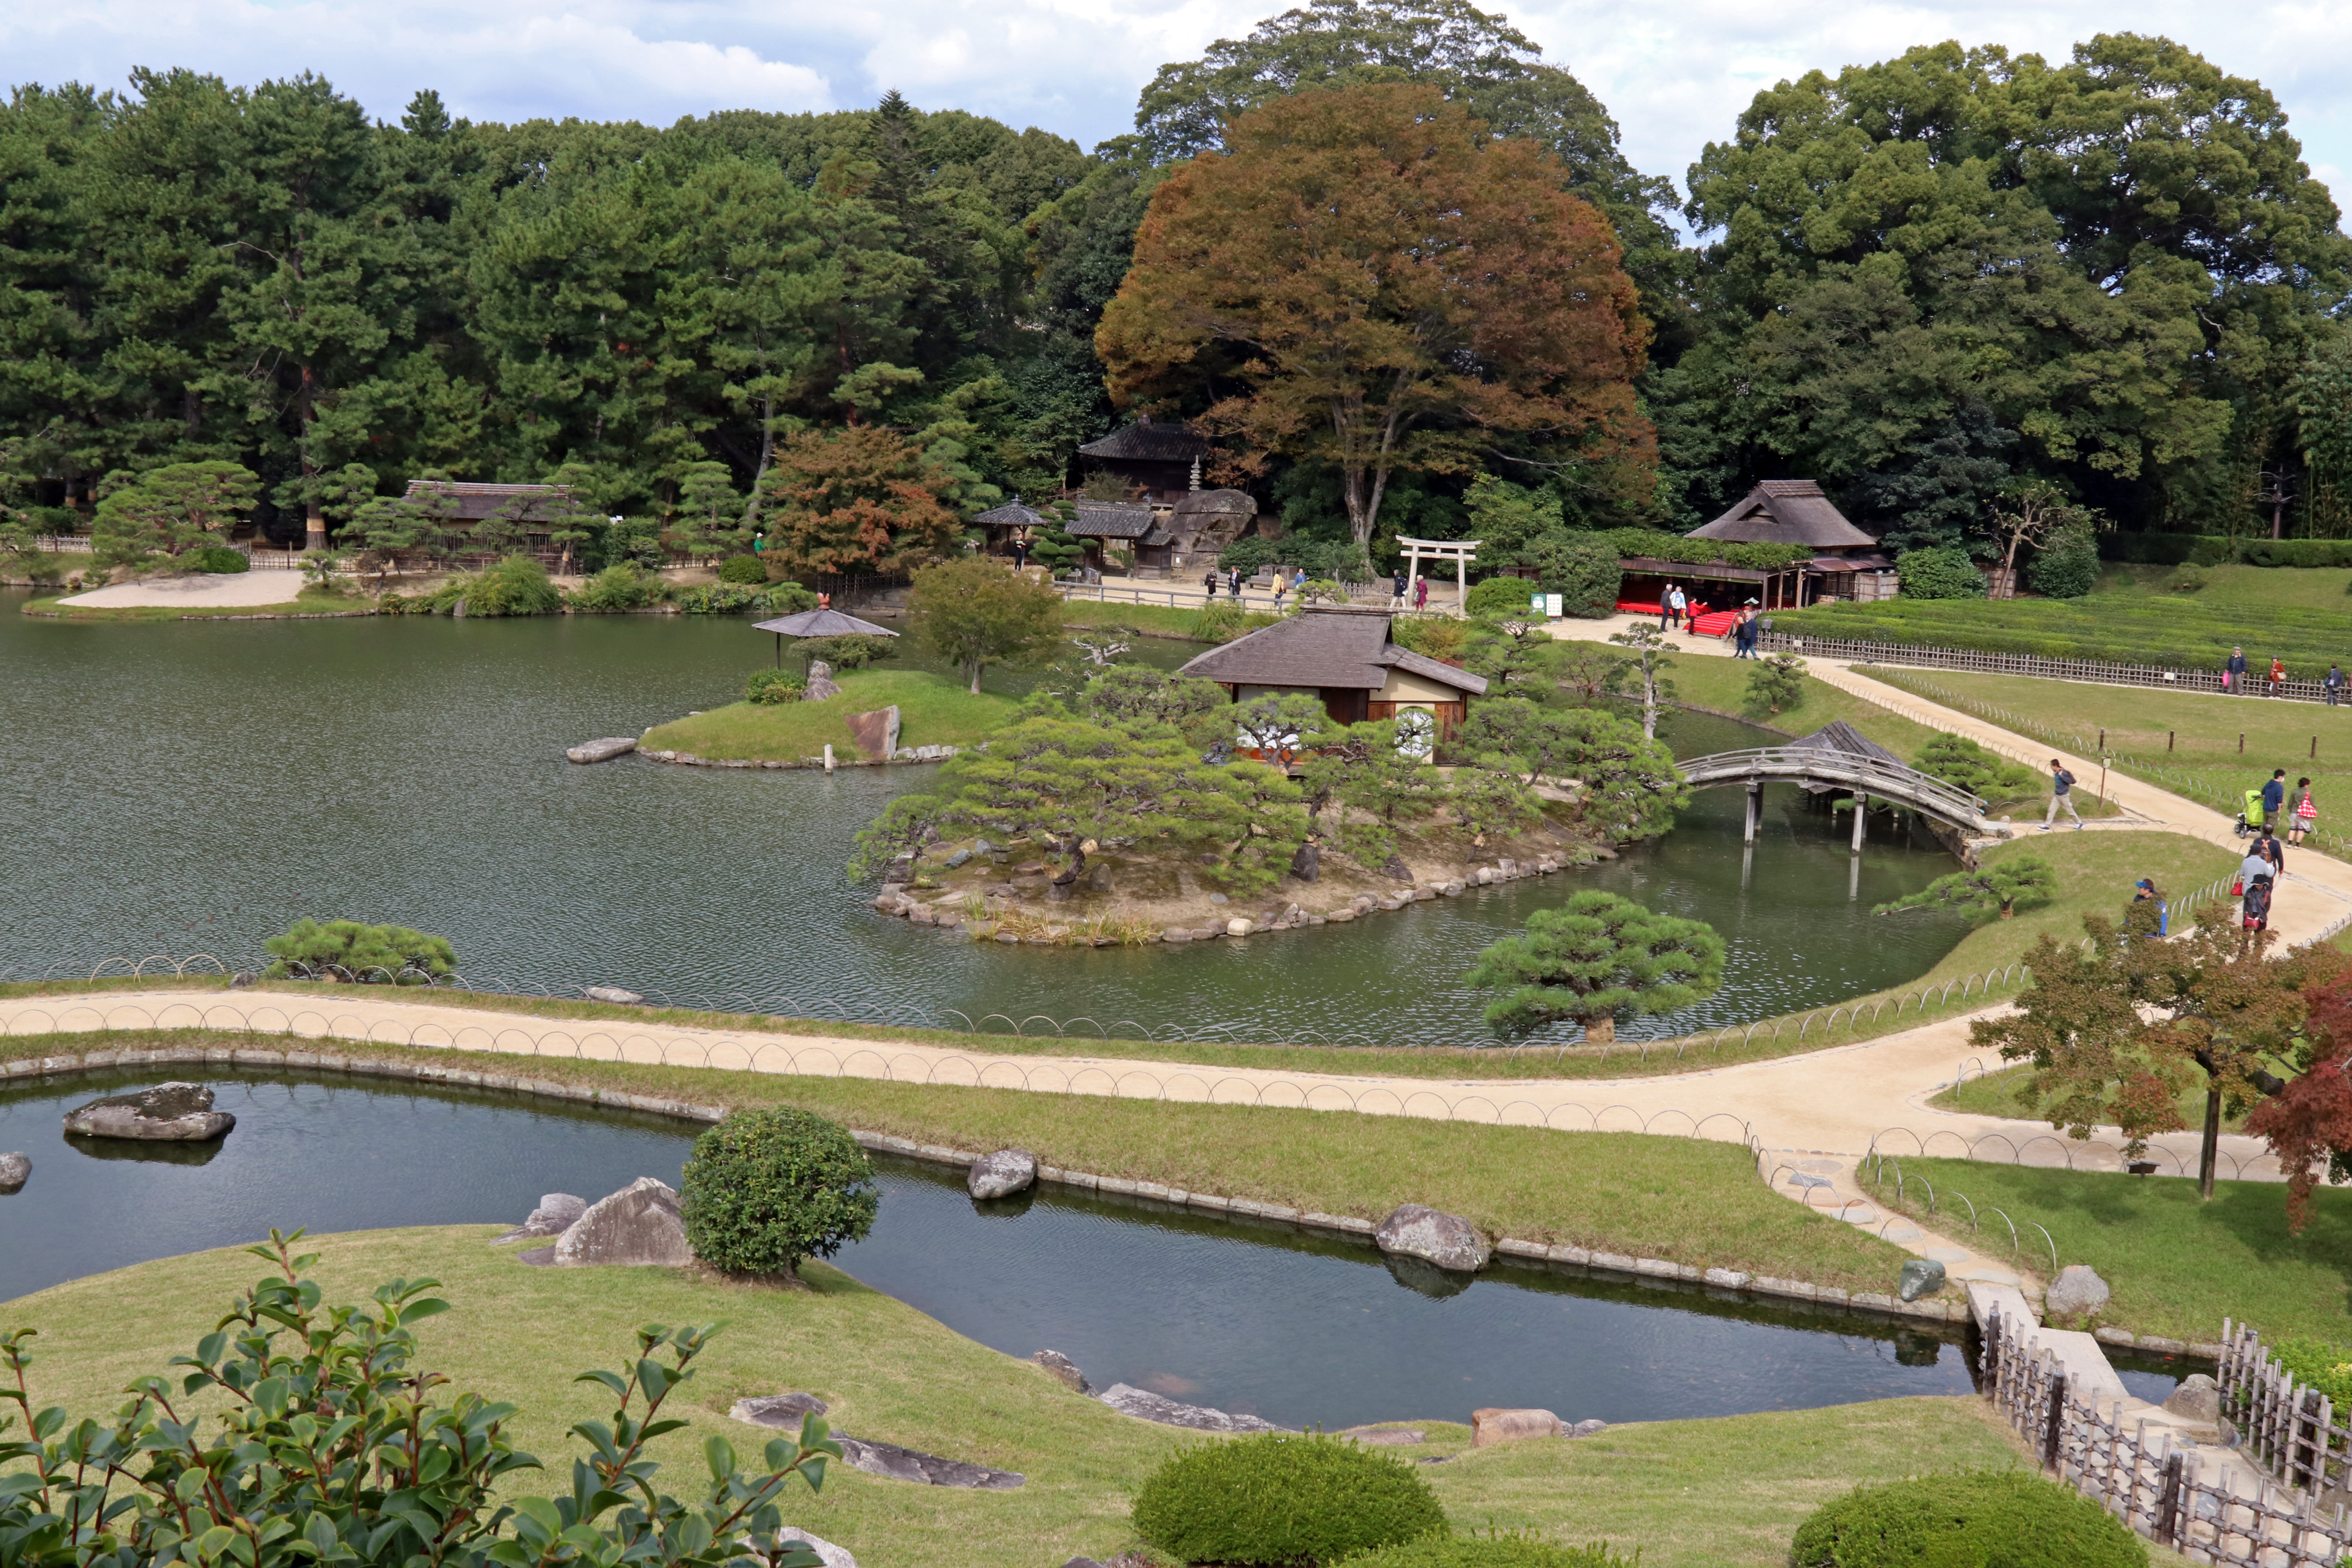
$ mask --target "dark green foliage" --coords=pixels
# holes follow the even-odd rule
[[[697,1139],[680,1182],[681,1208],[689,1246],[699,1259],[729,1273],[791,1276],[803,1257],[831,1258],[844,1243],[862,1240],[873,1226],[879,1197],[866,1152],[845,1129],[813,1113],[788,1107],[732,1111]]]
[[[467,616],[509,616],[554,614],[562,608],[562,598],[543,566],[530,556],[511,555],[473,578],[463,589]]]
[[[1347,1559],[1345,1568],[1638,1568],[1638,1553],[1630,1557],[1613,1552],[1603,1542],[1570,1548],[1517,1532],[1434,1539],[1415,1542]]]
[[[543,1466],[515,1447],[508,1426],[518,1409],[469,1392],[445,1394],[423,1364],[412,1325],[451,1310],[431,1279],[393,1279],[363,1304],[324,1306],[321,1286],[302,1274],[318,1258],[292,1252],[304,1234],[271,1231],[269,1243],[246,1249],[272,1266],[188,1355],[137,1378],[118,1411],[78,1420],[59,1406],[34,1410],[25,1394],[35,1330],[0,1334],[0,1372],[23,1422],[0,1417],[0,1456],[10,1483],[0,1490],[0,1542],[16,1568],[202,1560],[193,1542],[239,1542],[230,1559],[248,1568],[303,1568],[325,1562],[362,1568],[436,1563],[450,1568],[525,1568],[556,1560],[631,1565],[635,1568],[713,1568],[756,1560],[771,1568],[819,1568],[813,1548],[780,1542],[780,1500],[795,1474],[815,1492],[840,1449],[818,1416],[764,1445],[765,1474],[743,1476],[731,1444],[714,1435],[688,1504],[659,1491],[645,1445],[683,1423],[661,1417],[667,1396],[689,1382],[716,1326],[642,1327],[622,1373],[598,1369],[580,1374],[615,1394],[612,1417],[572,1426],[590,1452],[573,1464],[574,1489],[552,1498],[517,1496],[520,1473]]]
[[[2011,919],[2020,910],[2029,910],[2048,905],[2056,897],[2057,877],[2053,868],[2038,855],[2024,854],[2010,857],[1987,867],[1945,875],[1916,892],[1875,909],[1878,915],[1937,905],[1958,906],[1969,915],[1972,923],[1980,924],[1995,918]]]
[[[266,940],[265,949],[277,960],[266,973],[270,977],[332,978],[361,984],[422,984],[455,973],[455,955],[448,940],[394,925],[370,925],[346,920],[320,922],[307,918],[295,921],[283,934]]]
[[[806,660],[825,662],[837,671],[862,669],[878,660],[894,657],[898,650],[899,638],[868,634],[846,634],[842,636],[803,639],[793,644],[793,650]]]
[[[1488,577],[1471,586],[1466,605],[1467,612],[1474,616],[1527,616],[1531,614],[1531,598],[1544,591],[1539,584],[1516,576]]]
[[[805,694],[805,684],[779,668],[754,670],[746,682],[745,694],[747,700],[756,704],[776,705],[801,701]]]
[[[1791,1568],[2147,1568],[2147,1549],[2097,1502],[2063,1485],[2019,1470],[1935,1476],[1858,1489],[1820,1508],[1797,1529],[1789,1557]]]
[[[1807,546],[1717,541],[1689,538],[1650,529],[1619,528],[1599,534],[1620,556],[1638,556],[1694,564],[1718,562],[1749,569],[1781,570],[1810,558],[1814,552]]]
[[[1973,739],[1945,732],[1927,742],[1912,765],[1923,772],[1990,802],[2011,801],[2033,791],[2041,776],[2035,771],[1984,749]]]
[[[2337,1411],[2352,1406],[2352,1347],[2315,1340],[2301,1339],[2283,1342],[2269,1347],[2281,1368],[2293,1375],[2299,1386],[2315,1389],[2328,1398]]]
[[[1446,1534],[1446,1518],[1425,1480],[1409,1464],[1340,1438],[1276,1432],[1257,1434],[1185,1449],[1162,1463],[1137,1492],[1132,1510],[1134,1527],[1145,1541],[1185,1563],[1282,1565],[1336,1563],[1355,1553]]]
[[[2095,536],[2088,528],[2071,528],[2059,532],[2039,549],[2026,574],[2032,590],[2051,598],[2074,599],[2086,595],[2096,584],[2100,565]]]
[[[1762,720],[1797,704],[1802,698],[1805,665],[1801,659],[1784,652],[1753,663],[1742,700],[1742,710],[1749,718]]]
[[[1955,546],[1910,551],[1899,557],[1896,563],[1901,594],[1906,597],[1927,600],[1984,598],[1988,591],[1985,578],[1965,551]]]
[[[626,561],[604,568],[569,599],[574,610],[592,613],[617,613],[646,607],[658,601],[668,588],[663,579],[635,563]]]
[[[1231,725],[1216,717],[1216,711],[1230,705],[1228,694],[1213,681],[1175,675],[1141,664],[1114,664],[1090,679],[1079,696],[1079,710],[1105,724],[1116,724],[1147,731],[1163,727],[1174,728],[1199,742],[1207,743],[1220,728],[1230,733]]]
[[[1545,707],[1523,699],[1501,699],[1475,703],[1455,742],[1460,751],[1491,767],[1513,767],[1530,786],[1547,778],[1577,781],[1579,786],[1570,816],[1610,842],[1622,842],[1664,833],[1691,793],[1675,767],[1671,752],[1661,742],[1643,736],[1638,724],[1613,713],[1590,709]]]
[[[1486,948],[1464,980],[1468,986],[1506,992],[1486,1008],[1486,1018],[1503,1036],[1524,1036],[1564,1019],[1582,1025],[1588,1043],[1613,1040],[1615,1016],[1621,1013],[1651,1014],[1673,1011],[1711,995],[1720,983],[1727,951],[1721,938],[1706,923],[1657,914],[1613,893],[1590,889],[1576,892],[1559,909],[1538,910],[1528,918],[1525,935],[1507,937]]]
[[[1273,541],[1253,534],[1234,541],[1221,551],[1217,558],[1217,565],[1223,570],[1241,569],[1246,578],[1283,559],[1283,551]]]
[[[792,614],[817,608],[816,595],[794,581],[774,583],[764,588],[722,584],[677,590],[672,602],[684,614]]]
[[[242,552],[222,545],[205,545],[189,551],[180,558],[180,564],[188,571],[205,574],[243,574],[250,569],[250,561]]]
[[[1618,551],[1604,536],[1560,534],[1539,538],[1527,552],[1528,563],[1538,571],[1537,584],[1548,593],[1560,593],[1565,615],[1583,618],[1601,618],[1612,614],[1622,578]]]
[[[742,585],[759,585],[767,582],[768,574],[764,560],[758,554],[744,553],[730,556],[721,563],[717,573],[718,579],[723,583]]]

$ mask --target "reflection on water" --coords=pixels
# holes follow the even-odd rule
[[[1072,1357],[1099,1387],[1120,1382],[1294,1426],[1414,1417],[1461,1420],[1481,1405],[1542,1405],[1570,1418],[1653,1419],[1810,1406],[1893,1395],[1967,1392],[1970,1377],[1958,1343],[1874,1319],[1799,1312],[1656,1281],[1612,1280],[1506,1263],[1469,1282],[1399,1276],[1364,1242],[1055,1190],[976,1205],[953,1173],[883,1158],[881,1215],[872,1237],[835,1259],[851,1273],[982,1342],[1017,1357],[1052,1347]],[[329,1232],[411,1225],[517,1222],[550,1190],[597,1197],[647,1173],[675,1184],[694,1134],[677,1123],[497,1094],[343,1079],[206,1073],[204,1079],[239,1121],[205,1165],[97,1160],[58,1131],[63,1111],[100,1094],[159,1079],[121,1075],[20,1084],[0,1091],[0,1148],[27,1150],[36,1168],[23,1193],[0,1201],[0,1299],[142,1260],[261,1239],[271,1226]]]
[[[397,922],[450,936],[470,977],[561,992],[602,983],[687,1000],[862,1017],[1041,1015],[1266,1038],[1304,1032],[1400,1043],[1486,1043],[1481,1000],[1457,984],[1477,951],[1580,886],[1598,885],[1716,925],[1730,945],[1728,977],[1717,997],[1683,1016],[1624,1024],[1627,1037],[1653,1037],[1832,1002],[1922,973],[1958,939],[1958,920],[1937,914],[1873,922],[1866,910],[1949,868],[1932,847],[1875,841],[1857,869],[1827,816],[1803,811],[1792,788],[1770,791],[1763,841],[1742,856],[1738,790],[1704,792],[1675,834],[1591,871],[1510,884],[1348,927],[1234,943],[1075,952],[970,943],[876,915],[843,871],[852,836],[896,794],[930,776],[918,768],[809,773],[675,768],[632,758],[595,767],[568,765],[562,748],[730,700],[772,644],[740,618],[640,616],[100,626],[27,620],[0,594],[0,731],[9,737],[0,802],[16,852],[0,866],[0,974],[197,951],[245,957],[299,915]],[[1678,713],[1668,736],[1685,753],[1751,742],[1756,732],[1733,721]],[[1171,666],[1199,648],[1145,639],[1139,650]],[[1017,690],[1024,677],[992,670],[991,688]]]

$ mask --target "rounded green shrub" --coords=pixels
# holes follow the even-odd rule
[[[775,705],[801,701],[805,694],[805,684],[782,670],[771,668],[754,671],[746,683],[746,700],[756,704]]]
[[[1255,535],[1234,540],[1219,552],[1217,563],[1221,570],[1241,569],[1245,575],[1251,575],[1276,563],[1282,552],[1275,542]]]
[[[1612,614],[1622,581],[1620,548],[1610,542],[1614,535],[1570,534],[1565,532],[1548,535],[1533,542],[1525,552],[1524,562],[1538,571],[1537,587],[1562,595],[1564,614],[1573,617],[1598,618]]]
[[[264,947],[276,960],[265,973],[267,977],[326,978],[361,984],[422,984],[455,973],[455,952],[447,939],[394,925],[371,925],[346,920],[321,922],[307,918],[296,921],[283,934],[265,940]]]
[[[222,545],[204,545],[188,551],[180,557],[180,564],[190,572],[217,574],[241,574],[250,570],[250,561],[242,552]]]
[[[1916,599],[1950,599],[1984,598],[1988,590],[1984,578],[1966,552],[1953,546],[1906,552],[1898,558],[1896,565],[1902,597]]]
[[[667,586],[659,576],[631,561],[623,561],[603,568],[570,598],[573,609],[593,613],[617,613],[642,608],[657,601]]]
[[[1539,584],[1516,576],[1497,576],[1483,580],[1470,587],[1466,607],[1472,616],[1528,615],[1531,609],[1531,599],[1543,591]]]
[[[698,1258],[728,1273],[792,1276],[803,1257],[830,1258],[845,1243],[861,1240],[870,1232],[878,1206],[878,1193],[866,1152],[845,1129],[815,1114],[790,1107],[734,1111],[697,1139],[680,1181],[681,1210],[688,1245]]]
[[[729,557],[719,567],[717,574],[719,582],[742,585],[761,585],[769,579],[764,560],[758,554],[744,553]]]
[[[2074,528],[2059,533],[2040,548],[2026,574],[2033,590],[2051,598],[2068,599],[2084,597],[2095,584],[2100,568],[2095,535],[2086,528]]]
[[[1274,1431],[1189,1448],[1167,1459],[1142,1485],[1132,1506],[1133,1523],[1145,1542],[1190,1563],[1287,1564],[1330,1563],[1351,1554],[1447,1534],[1445,1517],[1426,1482],[1411,1465],[1344,1439]]]
[[[1820,1508],[1801,1525],[1790,1546],[1790,1568],[1918,1568],[1921,1564],[1994,1568],[2145,1568],[2149,1559],[2140,1541],[2096,1502],[2068,1488],[2021,1470],[1966,1472],[1860,1488]]]
[[[1572,1548],[1549,1542],[1515,1532],[1480,1537],[1427,1538],[1346,1559],[1345,1568],[1637,1568],[1638,1559],[1612,1552],[1604,1542]]]
[[[562,597],[542,565],[532,557],[513,553],[471,579],[446,585],[439,593],[446,594],[453,587],[459,588],[469,616],[509,616],[555,614],[562,608]]]

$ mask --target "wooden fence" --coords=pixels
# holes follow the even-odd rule
[[[2352,1428],[2338,1421],[2331,1399],[2317,1389],[2300,1384],[2274,1360],[2255,1330],[2226,1321],[2217,1374],[2226,1413],[2242,1434],[2245,1451],[2262,1460],[2278,1479],[2317,1494],[2352,1489]]]
[[[1864,640],[1808,637],[1776,631],[1761,634],[1759,646],[1767,652],[1787,652],[1864,664],[1884,663],[2211,693],[2223,692],[2221,672],[2215,669],[2158,667]],[[2289,680],[2282,683],[2281,695],[2293,701],[2325,702],[2326,690],[2317,680]],[[2238,694],[2267,694],[2267,687],[2259,669],[2250,671]]]
[[[2046,1471],[2097,1500],[2134,1531],[2196,1562],[2241,1568],[2336,1568],[2352,1550],[2352,1525],[2341,1502],[2322,1510],[2310,1490],[2282,1485],[2241,1455],[2176,1444],[2169,1427],[2150,1432],[2145,1417],[2126,1426],[2119,1401],[2104,1409],[2076,1394],[2060,1363],[2036,1342],[2032,1329],[1996,1313],[1984,1333],[1983,1389],[2033,1448]]]

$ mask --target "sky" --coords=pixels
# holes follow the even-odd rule
[[[0,58],[9,83],[79,81],[119,89],[134,67],[192,67],[241,84],[314,70],[387,120],[420,88],[435,88],[455,113],[480,120],[574,117],[667,123],[682,116],[734,108],[793,110],[866,107],[893,87],[922,109],[960,108],[1068,136],[1087,146],[1130,128],[1137,90],[1163,62],[1196,58],[1214,38],[1243,36],[1280,0],[19,0],[0,9]],[[2315,173],[2340,194],[2352,166],[2352,5],[2343,0],[2146,0],[2130,6],[2059,0],[1967,5],[1937,0],[1536,0],[1489,2],[1611,108],[1635,166],[1677,183],[1709,140],[1724,138],[1755,91],[1808,70],[1888,58],[1909,46],[1950,38],[2063,58],[2073,43],[2106,29],[2162,33],[2190,46],[2231,73],[2258,79],[2280,100]]]

